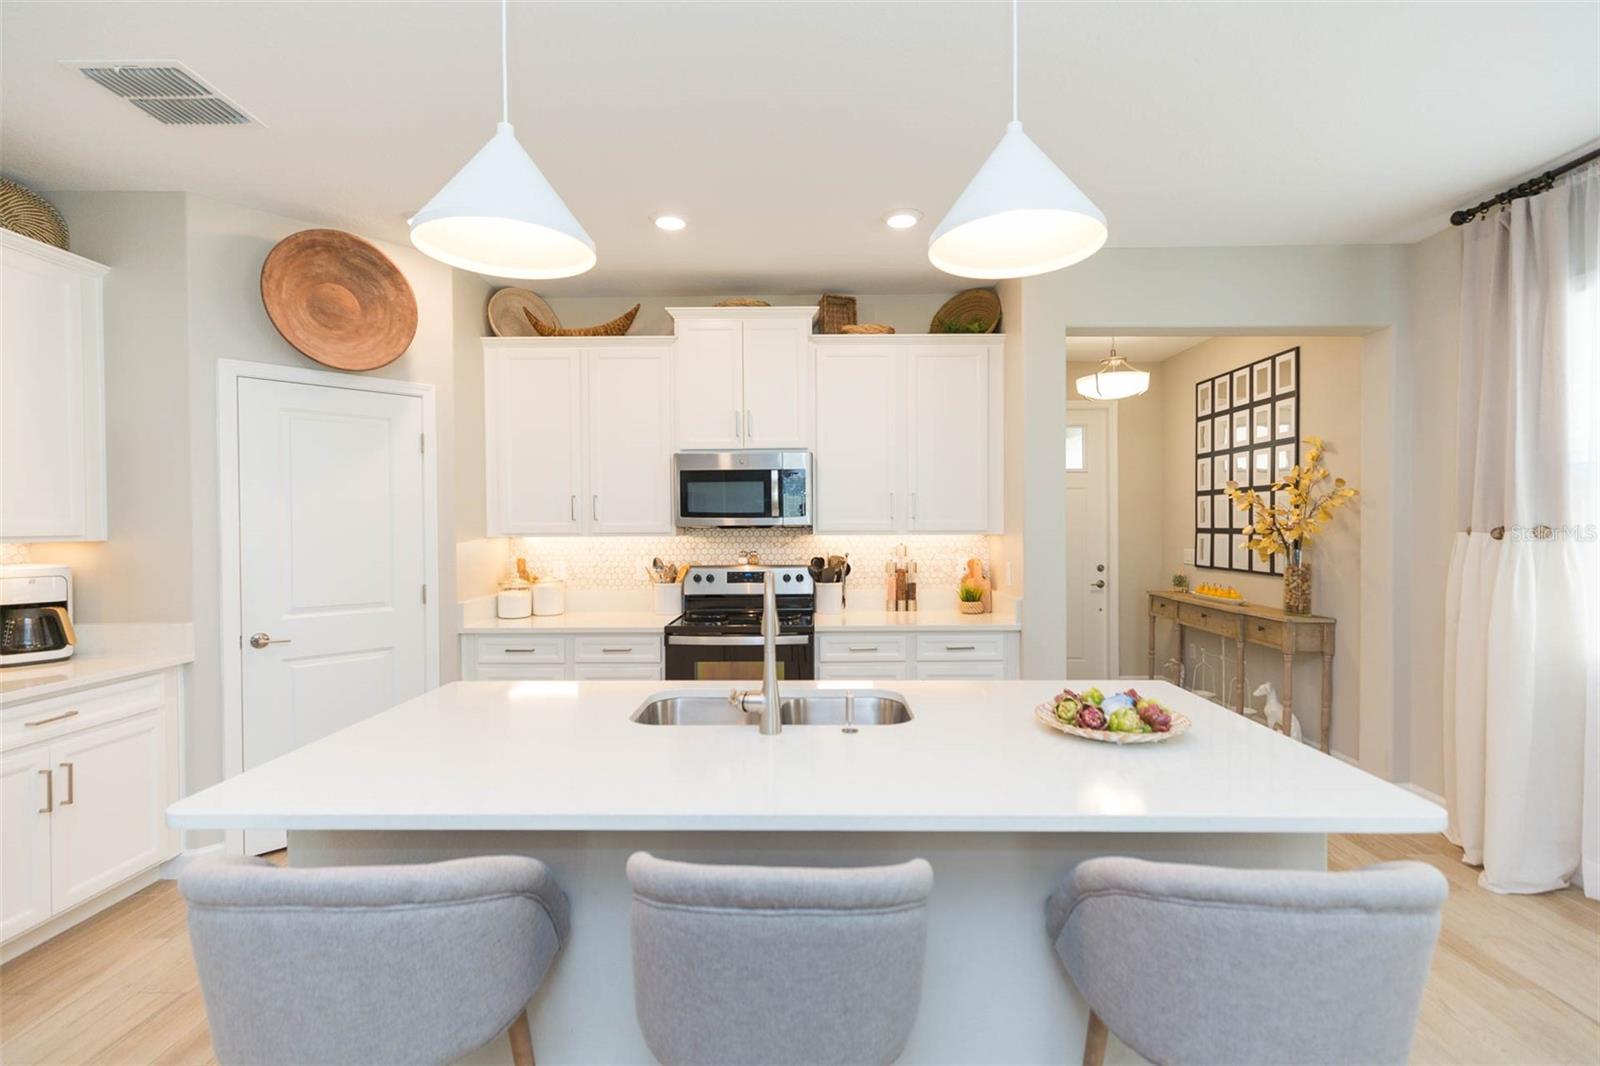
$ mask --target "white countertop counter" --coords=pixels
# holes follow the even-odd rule
[[[936,609],[902,612],[851,608],[840,614],[814,614],[814,626],[820,632],[836,629],[960,629],[975,628],[1020,631],[1021,625],[1014,610],[998,609],[994,612],[972,615],[962,614],[958,610]]]
[[[72,658],[45,663],[0,668],[0,707],[54,695],[63,694],[192,662],[194,657],[192,627],[187,624],[127,624],[85,625],[75,627],[80,642]]]
[[[481,616],[464,621],[460,630],[462,634],[492,635],[509,633],[546,632],[550,633],[644,631],[659,633],[676,616],[644,611],[571,611],[560,615],[534,616],[518,619],[501,619]]]
[[[792,726],[769,738],[752,726],[645,726],[628,721],[633,711],[657,692],[727,692],[695,682],[528,682],[452,683],[187,798],[169,808],[169,823],[178,828],[276,828],[314,830],[709,830],[1299,833],[1440,831],[1445,811],[1426,800],[1161,681],[1139,682],[1139,690],[1191,716],[1194,728],[1171,742],[1120,747],[1062,735],[1033,720],[1033,707],[1063,687],[1061,682],[892,681],[887,687],[904,696],[915,718],[904,725],[865,727],[847,736],[838,727]],[[859,682],[794,682],[785,693],[865,687]]]

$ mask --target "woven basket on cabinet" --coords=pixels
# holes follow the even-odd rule
[[[68,246],[68,230],[65,222],[55,207],[31,190],[8,178],[0,177],[0,226],[35,240],[66,250]]]
[[[854,297],[831,294],[823,294],[819,300],[819,311],[817,330],[823,334],[837,334],[842,332],[842,326],[857,324],[857,305]]]

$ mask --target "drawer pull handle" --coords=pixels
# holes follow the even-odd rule
[[[53,786],[53,771],[47,769],[36,771],[45,777],[46,789],[46,795],[45,806],[39,809],[37,813],[42,813],[47,814],[52,813],[54,809]]]
[[[627,647],[605,647],[600,650],[606,654],[625,654],[631,652],[632,649]]]
[[[75,798],[75,777],[74,764],[70,762],[64,762],[59,765],[67,773],[66,788],[66,798],[62,801],[61,806],[73,805]]]
[[[876,646],[849,646],[848,650],[851,652],[875,652],[880,649]]]
[[[523,648],[512,647],[504,649],[504,652],[508,654],[530,654],[537,653],[539,649],[535,648]]]
[[[37,727],[74,717],[79,714],[79,710],[73,709],[56,715],[33,721],[27,721],[24,723],[25,727]]]
[[[945,651],[975,651],[976,649],[975,645],[945,645]]]

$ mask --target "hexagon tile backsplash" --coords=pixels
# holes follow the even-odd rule
[[[891,535],[887,534],[821,535],[790,530],[750,528],[700,531],[672,536],[533,537],[508,539],[507,567],[517,555],[526,558],[530,570],[542,577],[563,577],[571,588],[616,590],[640,587],[647,583],[645,568],[654,556],[675,564],[733,565],[741,552],[756,551],[764,564],[805,565],[814,555],[847,554],[852,566],[851,589],[883,588],[885,567],[898,545],[906,545],[910,558],[917,562],[921,580],[931,586],[956,585],[969,557],[989,563],[989,546],[985,535]]]

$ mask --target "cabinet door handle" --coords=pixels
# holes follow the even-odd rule
[[[734,436],[736,440],[742,438],[741,429],[741,412],[737,409],[733,410],[735,426]]]
[[[24,722],[24,726],[29,728],[36,727],[77,716],[80,712],[76,709],[72,709],[56,715],[36,720]]]
[[[39,774],[44,776],[46,785],[46,797],[45,806],[39,809],[37,813],[42,813],[49,814],[54,810],[53,787],[53,770],[38,770]]]
[[[569,516],[571,521],[575,523],[578,521],[576,513],[576,494],[570,495],[569,510]]]
[[[75,797],[75,777],[74,764],[70,762],[64,762],[59,765],[66,773],[66,798],[60,803],[63,807],[74,803]]]
[[[744,419],[744,432],[747,439],[753,435],[753,419],[750,410],[746,408]]]
[[[592,519],[597,522],[599,521],[598,508],[598,496],[596,493],[592,498]]]
[[[914,492],[910,494],[910,516],[914,521],[917,517],[917,493]]]
[[[889,517],[892,522],[895,516],[895,495],[892,491],[888,493],[889,503]]]

